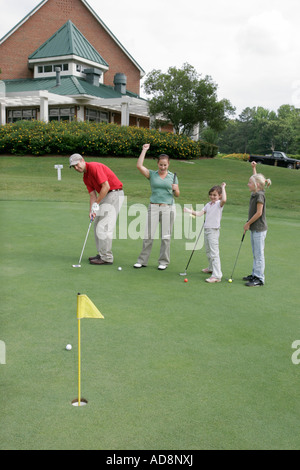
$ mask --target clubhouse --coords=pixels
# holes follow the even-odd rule
[[[0,62],[1,66],[0,99],[0,125],[17,121],[37,119],[47,122],[54,120],[70,120],[115,123],[127,126],[150,127],[150,118],[147,101],[140,96],[140,82],[145,72],[93,10],[86,0],[43,0],[10,31],[0,41]]]

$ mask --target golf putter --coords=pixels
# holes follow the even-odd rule
[[[233,280],[233,275],[237,262],[241,248],[242,244],[244,240],[245,234],[246,232],[243,233],[243,234],[239,248],[235,262],[232,272],[230,279],[232,282]],[[229,279],[228,280],[229,282]]]
[[[93,222],[93,218],[91,218],[88,229],[85,240],[83,246],[81,254],[79,260],[78,264],[75,264],[71,266],[74,268],[80,268],[81,266],[81,262],[83,254],[88,237],[92,222]]]
[[[194,253],[199,240],[203,230],[204,226],[204,221],[200,231],[195,244],[194,247],[194,248],[191,254],[185,269],[185,272],[181,273],[178,273],[182,276],[186,276],[187,274],[187,270],[191,260]]]

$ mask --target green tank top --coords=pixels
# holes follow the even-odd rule
[[[164,179],[159,176],[158,170],[154,171],[155,170],[149,170],[149,177],[152,194],[151,193],[150,201],[151,203],[170,204],[170,205],[174,204],[174,199],[173,195],[172,186],[174,178],[174,174],[168,170],[168,173]],[[176,175],[175,183],[178,184],[178,180]]]

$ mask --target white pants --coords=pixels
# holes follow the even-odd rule
[[[204,230],[204,241],[205,245],[206,253],[209,263],[208,269],[212,272],[212,276],[218,279],[222,279],[222,274],[221,267],[219,251],[219,241],[220,229],[206,228]]]
[[[94,221],[94,232],[97,252],[98,252],[102,260],[108,262],[113,262],[112,243],[114,230],[120,210],[124,201],[124,190],[116,191],[109,192],[101,202]]]
[[[158,261],[160,265],[168,266],[170,262],[170,251],[171,237],[176,213],[175,209],[175,205],[166,205],[150,204],[148,207],[148,211],[146,223],[145,232],[142,251],[139,256],[137,262],[145,266],[148,264],[148,260],[151,252],[153,243],[158,225],[160,222],[160,229],[161,243],[159,259]]]

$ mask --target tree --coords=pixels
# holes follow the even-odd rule
[[[219,146],[221,152],[233,153],[234,152],[243,152],[257,154],[264,154],[269,153],[274,150],[279,150],[295,154],[300,153],[300,110],[291,105],[282,105],[277,112],[268,110],[262,107],[245,108],[239,116],[239,118],[228,122],[226,129],[219,133],[217,142],[214,140]]]
[[[239,116],[239,120],[240,126],[239,124],[241,139],[243,142],[243,152],[246,153],[248,149],[248,143],[251,136],[252,130],[253,120],[256,112],[255,108],[252,108],[246,107]]]
[[[227,115],[233,114],[234,109],[227,99],[217,101],[217,86],[208,75],[203,80],[193,67],[186,62],[180,70],[175,67],[170,67],[166,73],[162,73],[161,70],[153,70],[148,74],[143,86],[146,94],[153,96],[149,100],[149,106],[150,114],[161,122],[172,122],[176,133],[181,134],[191,135],[195,126],[199,124],[201,127],[208,126],[214,130],[219,131],[226,127],[227,119]]]
[[[217,141],[213,140],[215,144],[218,145],[219,149],[222,153],[228,153],[226,154],[235,153],[245,153],[245,147],[244,138],[240,124],[237,120],[230,120],[227,125],[226,129],[219,133]],[[209,135],[205,132],[201,137],[208,142],[210,142]]]
[[[299,153],[300,143],[300,110],[293,106],[287,105],[282,105],[278,110],[278,127],[277,144],[278,148],[282,148],[286,152]]]

